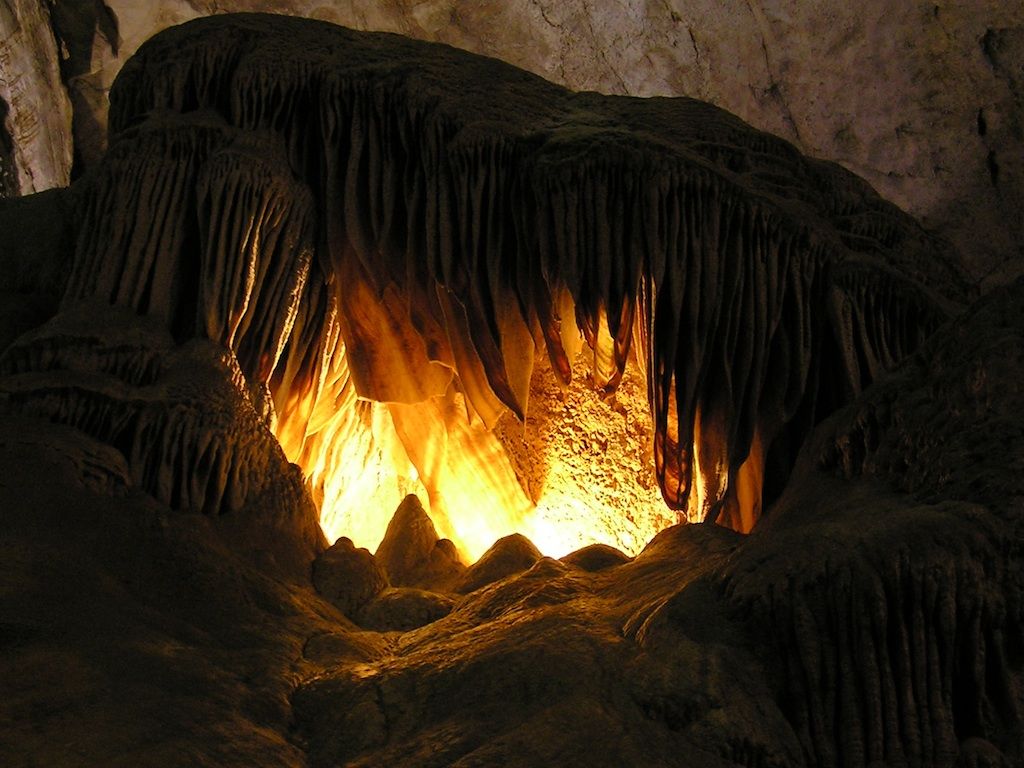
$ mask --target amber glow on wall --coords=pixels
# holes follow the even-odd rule
[[[524,534],[545,554],[557,558],[588,544],[604,543],[634,555],[660,530],[681,518],[663,502],[653,470],[645,385],[635,365],[627,373],[614,395],[602,396],[588,375],[585,351],[577,359],[575,380],[563,388],[545,362],[536,366],[530,383],[530,408],[523,423],[508,412],[489,430],[467,405],[454,385],[445,395],[416,404],[384,403],[320,394],[315,405],[295,401],[288,410],[295,413],[315,412],[304,433],[294,428],[305,421],[281,416],[275,430],[289,458],[303,467],[321,509],[321,524],[329,541],[345,536],[374,552],[393,513],[406,493],[417,493],[442,536],[452,539],[467,563],[478,559],[497,539],[512,533]],[[330,419],[314,417],[324,399],[338,404]]]

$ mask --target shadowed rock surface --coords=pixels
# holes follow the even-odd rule
[[[585,571],[592,572],[598,571],[613,567],[631,560],[628,556],[612,547],[601,544],[593,544],[582,548],[561,558],[561,562],[578,567]]]
[[[468,568],[454,588],[458,593],[468,593],[499,580],[528,569],[543,557],[541,553],[528,539],[519,534],[514,534],[498,540],[478,561]]]
[[[350,618],[389,586],[387,574],[367,549],[354,547],[350,539],[343,537],[318,555],[312,566],[312,579],[317,592]]]
[[[448,587],[466,570],[450,541],[440,539],[430,518],[416,495],[409,495],[401,503],[391,520],[375,555],[389,576],[392,584],[403,587]]]
[[[26,240],[53,206],[75,205],[75,217],[55,219],[52,239],[2,253],[18,294],[52,319],[12,313],[0,366],[0,763],[7,765],[429,766],[514,765],[844,766],[1020,764],[1024,757],[1024,572],[1021,553],[1024,488],[1024,280],[972,304],[951,252],[856,179],[697,101],[608,99],[566,91],[498,63],[389,36],[361,35],[315,23],[249,16],[194,24],[153,41],[128,68],[115,96],[115,140],[102,168],[67,193],[25,202]],[[428,583],[437,590],[387,589],[370,556],[341,541],[331,553],[316,523],[315,484],[285,454],[310,462],[347,435],[361,396],[395,397],[413,411],[434,388],[458,389],[463,413],[525,408],[518,385],[535,352],[564,364],[563,326],[578,324],[593,347],[597,387],[614,387],[635,332],[650,392],[659,474],[669,503],[688,501],[692,458],[721,470],[703,498],[706,519],[733,523],[760,506],[761,488],[747,458],[762,441],[776,501],[747,536],[717,525],[673,525],[629,562],[593,547],[553,561],[522,536],[505,537],[453,584],[438,581],[434,554],[455,574],[457,561],[414,496],[402,503],[376,556],[395,584]],[[371,587],[327,567],[334,558],[357,560]]]
[[[454,601],[451,597],[434,592],[408,587],[401,587],[385,590],[361,610],[355,619],[360,626],[380,632],[398,631],[403,632],[418,628],[442,618],[452,610]]]

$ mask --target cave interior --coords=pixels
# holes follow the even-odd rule
[[[980,293],[956,250],[840,165],[807,157],[791,145],[702,100],[574,92],[503,62],[437,44],[292,17],[244,14],[202,18],[157,34],[125,64],[110,95],[109,146],[101,161],[67,187],[0,201],[0,268],[7,277],[0,333],[0,641],[3,645],[0,762],[5,765],[616,766],[1008,766],[1024,764],[1024,578],[1021,527],[1024,516],[1024,281]]]

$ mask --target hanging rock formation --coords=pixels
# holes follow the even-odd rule
[[[15,311],[4,313],[0,384],[0,763],[131,765],[435,765],[958,766],[1019,764],[1024,757],[1024,561],[1022,551],[1024,280],[973,303],[950,250],[852,176],[700,102],[577,95],[497,62],[386,35],[361,35],[312,21],[250,16],[202,21],[164,34],[141,50],[115,89],[112,150],[95,173],[68,190],[0,206],[0,258]],[[672,525],[632,558],[597,547],[555,561],[516,535],[465,571],[415,496],[406,499],[375,558],[343,540],[329,550],[316,524],[317,475],[386,410],[433,507],[454,460],[437,445],[476,445],[472,478],[483,486],[501,473],[486,429],[500,413],[528,414],[529,370],[540,355],[566,380],[582,333],[595,386],[614,391],[625,365],[636,365],[648,383],[657,473],[667,502],[743,530],[754,524],[762,498],[777,500],[748,536],[717,525]]]
[[[105,146],[109,89],[122,66],[147,39],[166,28],[201,15],[253,11],[317,18],[357,29],[395,32],[498,58],[572,89],[638,96],[694,96],[728,110],[754,126],[787,139],[809,155],[831,159],[868,180],[884,196],[954,242],[969,263],[972,276],[994,286],[1020,274],[1024,225],[1022,105],[1019,74],[1024,63],[1024,5],[1000,0],[910,0],[897,7],[794,0],[630,0],[610,5],[581,0],[508,0],[500,6],[468,5],[455,0],[325,3],[320,0],[148,0],[60,0],[53,15],[61,67],[74,108],[76,170],[96,167]],[[68,139],[67,127],[61,125],[58,143]],[[39,3],[13,3],[25,9]]]
[[[110,156],[83,194],[81,232],[65,299],[100,297],[164,319],[179,337],[202,335],[231,347],[252,387],[270,387],[285,449],[308,468],[330,447],[356,396],[399,405],[459,394],[473,418],[490,427],[505,408],[524,417],[534,356],[545,353],[564,382],[573,376],[567,347],[577,325],[593,351],[594,382],[609,392],[618,384],[632,347],[648,382],[657,475],[667,505],[748,531],[759,513],[765,464],[783,478],[803,437],[821,415],[855,394],[924,339],[969,292],[949,248],[839,167],[805,159],[787,143],[751,129],[719,109],[688,99],[634,99],[575,94],[496,61],[386,35],[360,34],[312,21],[253,16],[195,21],[152,39],[125,68],[112,94]],[[435,425],[398,428],[432,500],[443,497],[439,468],[413,438],[452,429]]]
[[[818,765],[886,764],[951,765],[960,753],[958,765],[1009,765],[1020,760],[1024,699],[1020,650],[1024,627],[1022,552],[1022,393],[1019,372],[1024,360],[1024,280],[1013,285],[993,292],[936,335],[890,377],[823,424],[805,450],[789,489],[725,572],[728,595],[742,605],[762,631],[793,724],[810,763]]]

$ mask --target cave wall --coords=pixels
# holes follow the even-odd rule
[[[36,0],[0,0],[0,198],[37,192],[68,184],[72,158],[72,108],[60,76],[57,47],[51,29],[51,20],[47,5]]]
[[[987,285],[1001,284],[1024,271],[1024,118],[1021,95],[1024,58],[1024,5],[995,0],[890,4],[801,3],[796,0],[638,0],[597,4],[586,1],[514,0],[495,10],[492,4],[449,0],[323,3],[312,0],[160,0],[153,2],[64,0],[55,4],[66,57],[74,57],[70,90],[76,109],[76,145],[84,168],[95,161],[103,150],[107,91],[125,60],[149,37],[170,25],[212,13],[259,10],[322,18],[358,29],[392,31],[497,57],[574,89],[643,96],[690,95],[725,108],[756,127],[788,139],[810,155],[837,161],[867,179],[879,192],[952,241],[963,252],[974,277]],[[65,127],[46,125],[54,144],[68,141]]]

